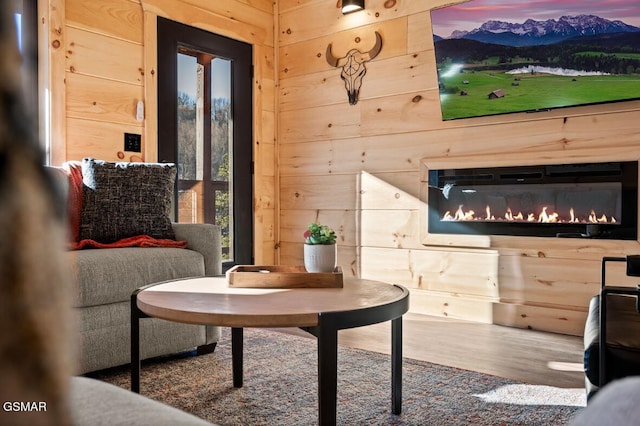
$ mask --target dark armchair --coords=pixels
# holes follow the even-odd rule
[[[613,262],[626,262],[626,276],[640,277],[640,256],[635,255],[624,257],[604,257],[602,261],[600,294],[593,297],[590,303],[588,317],[585,325],[584,342],[584,354],[585,386],[589,400],[600,388],[613,380],[628,376],[640,375],[640,317],[638,297],[640,293],[639,287],[619,286],[606,285],[606,264]]]

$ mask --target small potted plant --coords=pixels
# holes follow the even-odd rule
[[[304,250],[304,264],[307,272],[333,272],[336,266],[336,235],[333,229],[329,226],[316,223],[311,223],[304,234],[305,241]]]

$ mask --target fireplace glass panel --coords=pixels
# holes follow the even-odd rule
[[[637,239],[637,162],[602,163],[470,169],[431,170],[429,174],[429,233],[437,233],[573,237]]]

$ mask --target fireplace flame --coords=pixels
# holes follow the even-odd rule
[[[609,223],[609,220],[605,214],[604,214],[598,218],[593,210],[591,210],[588,220],[591,223],[597,224],[598,223]],[[611,219],[611,223],[615,223],[617,222],[615,218],[613,216]]]
[[[509,221],[520,221],[524,220],[524,216],[523,216],[522,212],[520,212],[516,215],[514,216],[510,208],[508,208],[506,213],[505,214],[505,219]],[[533,215],[530,215],[528,220],[532,222]]]
[[[490,206],[487,206],[486,209],[486,215],[485,219],[488,220],[495,220],[495,216],[492,215],[491,212]]]
[[[444,221],[471,221],[475,220],[496,221],[506,220],[516,222],[521,221],[544,223],[590,223],[594,224],[611,223],[617,223],[616,217],[611,216],[610,218],[604,213],[599,218],[593,209],[586,219],[582,219],[576,215],[573,208],[569,209],[568,219],[563,219],[558,212],[548,212],[548,206],[542,207],[542,211],[536,217],[536,213],[527,213],[525,220],[525,215],[521,212],[514,214],[509,207],[504,215],[504,219],[495,217],[491,212],[490,206],[485,207],[485,216],[481,218],[476,218],[474,210],[464,210],[464,205],[460,205],[453,216],[450,211],[446,211],[441,220]]]
[[[538,218],[538,222],[541,223],[556,223],[559,221],[558,216],[559,216],[557,212],[550,214],[547,213],[547,206],[544,206],[541,213],[539,214]]]
[[[455,214],[454,219],[454,220],[459,221],[467,221],[474,220],[474,217],[475,213],[473,210],[469,210],[465,213],[462,209],[463,205],[459,205],[459,207]]]

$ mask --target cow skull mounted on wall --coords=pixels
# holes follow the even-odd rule
[[[362,84],[362,80],[366,72],[366,68],[364,64],[377,56],[381,50],[382,46],[382,39],[379,33],[375,31],[376,41],[372,49],[363,53],[356,49],[350,49],[344,57],[336,58],[331,51],[332,44],[328,44],[326,52],[326,59],[330,66],[342,68],[341,77],[344,82],[348,94],[349,104],[353,105],[357,104],[358,100],[359,91]]]

